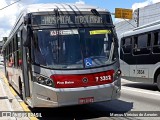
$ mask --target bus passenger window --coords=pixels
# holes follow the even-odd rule
[[[121,42],[121,46],[124,46],[125,44],[125,39],[122,39]]]
[[[137,36],[139,37],[134,37],[134,49],[133,53],[134,55],[149,54],[150,53],[150,49],[148,49],[148,46],[150,46],[151,36],[150,34],[144,34],[142,35]]]
[[[148,34],[147,45],[147,47],[150,47],[151,45],[151,34]]]
[[[155,32],[154,35],[154,40],[153,53],[160,53],[160,33],[159,32]]]
[[[14,58],[12,54],[9,59],[9,61],[8,66],[11,67],[12,67],[14,63]]]
[[[147,35],[145,34],[146,35],[142,35],[138,36],[138,48],[146,48],[147,46]]]
[[[131,38],[126,38],[124,42],[125,42],[125,46],[131,45]]]
[[[134,37],[134,48],[137,49],[138,47],[138,37]]]
[[[124,38],[126,39],[122,39],[121,45],[122,45],[123,52],[126,53],[126,54],[131,52],[132,42],[132,38]]]
[[[154,45],[160,45],[160,33],[156,32],[155,34],[154,32]]]

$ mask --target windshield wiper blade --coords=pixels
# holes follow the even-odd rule
[[[58,45],[58,49],[60,44],[59,38],[59,34],[60,24],[60,20],[57,18],[61,15],[59,15],[58,6],[55,10],[54,8],[54,11],[56,19],[56,23],[57,27],[56,26],[58,33],[57,31],[58,35],[57,33]],[[59,49],[56,51],[58,52],[57,55],[57,61],[59,64]]]

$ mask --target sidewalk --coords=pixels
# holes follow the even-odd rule
[[[2,112],[4,116],[6,114],[4,113],[5,111],[10,113],[11,112],[13,111],[14,113],[14,111],[21,112],[23,111],[23,109],[19,103],[19,101],[20,101],[22,100],[18,97],[20,96],[14,96],[10,89],[10,87],[6,81],[6,79],[3,72],[0,69],[0,120],[29,120],[29,118],[27,117],[20,118],[19,116],[19,118],[11,117],[2,117]]]

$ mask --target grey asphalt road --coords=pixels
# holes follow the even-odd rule
[[[132,111],[160,111],[160,92],[158,90],[157,86],[155,85],[139,83],[128,82],[128,81],[123,82],[123,79],[122,82],[122,94],[120,99],[122,99],[129,102],[134,102]]]

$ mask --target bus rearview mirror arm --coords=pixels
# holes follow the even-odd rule
[[[23,46],[26,47],[30,47],[31,43],[31,35],[32,37],[31,32],[32,34],[31,27],[29,26],[24,26],[22,30],[22,36]]]

